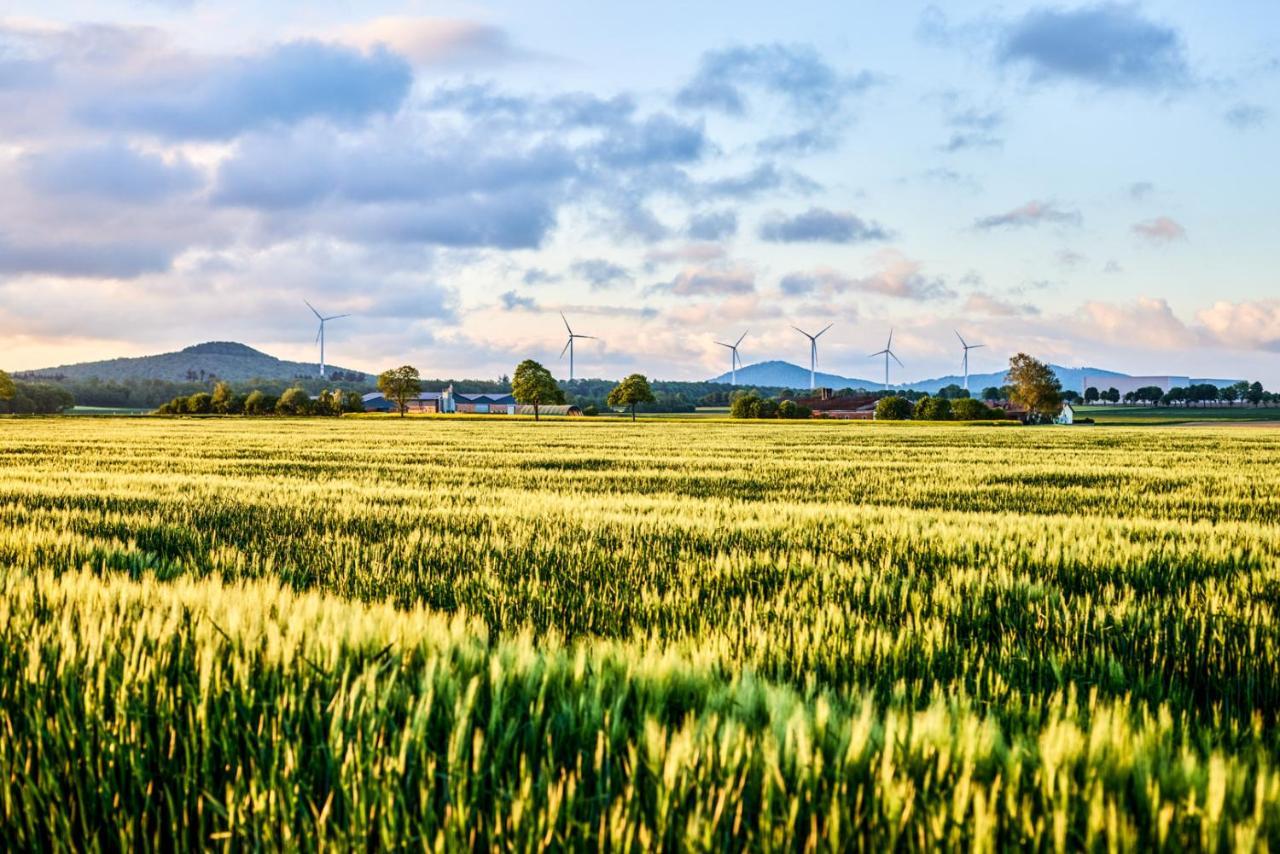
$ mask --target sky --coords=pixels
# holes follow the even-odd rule
[[[745,364],[777,358],[808,366],[808,341],[793,329],[820,330],[819,369],[872,378],[890,328],[905,380],[958,372],[958,332],[973,344],[972,371],[998,371],[1019,350],[1059,364],[1158,374],[1258,379],[1280,389],[1280,285],[1275,256],[1280,225],[1280,7],[1272,1],[1117,3],[652,2],[641,4],[186,0],[9,1],[0,5],[0,368],[15,370],[166,351],[208,340],[238,340],[283,358],[316,361],[316,323],[304,300],[328,314],[352,314],[326,330],[329,363],[372,372],[412,363],[427,377],[497,378],[528,357],[565,376],[563,313],[586,339],[576,345],[577,376],[704,379],[728,370],[729,353],[714,342],[738,339]]]

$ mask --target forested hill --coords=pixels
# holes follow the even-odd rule
[[[320,365],[282,360],[241,343],[231,342],[208,342],[191,346],[179,351],[149,356],[122,358],[60,366],[16,374],[21,379],[76,383],[96,379],[104,383],[156,380],[167,382],[199,382],[215,379],[241,383],[256,379],[283,380],[318,377]],[[328,374],[338,380],[361,381],[367,377],[362,372],[329,365]]]

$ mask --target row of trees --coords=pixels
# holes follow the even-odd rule
[[[273,414],[295,416],[337,416],[347,412],[363,412],[363,401],[357,392],[326,388],[314,397],[301,387],[288,388],[277,396],[255,389],[246,394],[237,393],[228,382],[218,382],[212,392],[198,392],[190,395],[177,397],[157,408],[155,413],[166,415],[239,415],[262,416]]]
[[[745,419],[806,419],[812,417],[812,410],[789,399],[777,400],[749,392],[734,396],[730,406],[731,417]]]
[[[566,401],[565,391],[546,368],[535,360],[526,359],[517,366],[511,383],[512,395],[519,404],[533,406],[535,419],[539,421],[541,406],[564,405]],[[385,397],[396,404],[401,418],[406,414],[409,402],[422,392],[422,382],[419,371],[412,366],[406,365],[385,372],[378,377],[378,388]],[[630,375],[614,386],[607,395],[606,406],[628,409],[635,421],[637,405],[654,401],[655,397],[649,382],[645,376],[637,373]]]
[[[72,408],[75,404],[74,398],[64,390],[52,384],[14,381],[7,373],[0,371],[0,414],[57,414]]]
[[[1001,420],[1006,418],[1006,414],[1002,409],[989,407],[981,401],[971,398],[952,399],[926,396],[914,402],[897,395],[882,397],[876,404],[876,419],[881,420],[957,421]]]
[[[1247,403],[1254,406],[1276,403],[1277,396],[1265,390],[1260,382],[1241,381],[1230,385],[1220,387],[1211,383],[1192,384],[1186,387],[1172,387],[1167,392],[1158,386],[1148,386],[1139,388],[1121,395],[1117,389],[1112,387],[1104,391],[1092,386],[1086,389],[1083,400],[1087,403],[1116,403],[1174,406],[1181,406]]]

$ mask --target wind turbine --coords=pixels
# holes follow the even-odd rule
[[[816,388],[817,338],[826,332],[834,324],[829,324],[819,332],[812,335],[794,326],[791,327],[810,340],[811,368],[810,389],[813,390]]]
[[[350,317],[350,314],[343,314],[332,316],[322,316],[309,302],[304,299],[304,303],[308,306],[318,319],[320,323],[318,333],[316,340],[319,344],[320,348],[320,377],[325,377],[326,366],[325,365],[325,324],[330,321],[343,318]]]
[[[736,370],[740,363],[738,348],[744,338],[749,331],[748,329],[734,344],[729,344],[722,342],[714,342],[721,346],[728,348],[731,352],[731,371],[732,379],[731,384],[736,386]]]
[[[566,351],[569,353],[569,381],[574,380],[574,340],[578,338],[597,340],[595,336],[583,335],[574,333],[561,311],[561,316],[568,332],[568,339],[566,344],[560,355],[562,359]]]
[[[885,355],[885,380],[884,384],[886,392],[890,388],[889,376],[890,367],[889,360],[891,358],[901,366],[906,367],[891,350],[893,331],[891,328],[885,349],[869,355],[869,357],[873,358],[881,355]]]
[[[956,329],[955,333],[963,346],[963,362],[962,360],[964,379],[964,383],[963,387],[967,392],[969,389],[969,365],[968,356],[969,350],[981,348],[985,346],[984,344],[972,345],[968,345]]]

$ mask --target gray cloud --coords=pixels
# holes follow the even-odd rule
[[[704,53],[695,76],[677,95],[677,104],[686,107],[717,110],[734,115],[743,115],[747,110],[749,97],[746,90],[755,89],[781,97],[791,108],[801,113],[829,115],[839,111],[847,97],[865,90],[878,82],[878,76],[865,71],[851,76],[839,74],[812,46],[775,44],[740,46]]]
[[[672,294],[679,296],[737,296],[755,293],[755,276],[751,271],[737,268],[714,268],[698,267],[683,270],[670,282],[656,285],[650,288],[651,292]]]
[[[323,119],[343,124],[354,124],[378,113],[391,113],[400,107],[412,83],[412,69],[404,59],[380,47],[365,53],[350,48],[313,41],[300,41],[279,45],[259,54],[219,60],[161,73],[140,75],[109,93],[100,93],[80,103],[76,115],[92,126],[145,132],[172,139],[230,139],[248,130],[278,124],[293,124],[309,119]]]
[[[602,258],[592,258],[575,261],[570,268],[574,275],[587,281],[593,289],[602,289],[629,282],[633,280],[629,272],[621,266]]]
[[[169,161],[155,155],[144,153],[121,143],[109,143],[104,145],[36,152],[23,158],[22,165],[28,185],[42,193],[60,195],[91,196],[119,202],[150,202],[199,187],[203,181],[201,173],[184,158],[176,157]]]
[[[1224,113],[1224,120],[1233,127],[1239,130],[1250,130],[1259,128],[1266,124],[1269,114],[1265,108],[1255,104],[1242,103],[1234,106]]]
[[[974,224],[974,228],[986,230],[1001,228],[1013,228],[1037,226],[1043,224],[1078,225],[1082,224],[1082,215],[1077,211],[1064,209],[1051,202],[1045,202],[1033,200],[1019,207],[1004,213],[978,218]]]
[[[738,228],[738,218],[736,212],[732,210],[720,210],[691,215],[685,230],[686,236],[698,240],[719,240],[734,236]]]
[[[1155,184],[1149,181],[1139,181],[1131,184],[1128,189],[1129,196],[1136,200],[1141,200],[1151,195],[1155,190]]]
[[[994,110],[984,111],[973,108],[969,108],[951,113],[947,118],[946,123],[952,130],[951,136],[942,147],[943,151],[954,152],[969,149],[991,148],[1000,147],[1004,142],[995,132],[1004,124],[1004,116],[1000,111]]]
[[[1126,88],[1150,90],[1175,90],[1189,85],[1192,78],[1178,30],[1142,17],[1136,6],[1108,3],[1072,9],[1048,8],[1033,9],[1007,27],[997,51],[997,59],[1001,64],[1026,66],[1033,80],[1069,79],[1105,88]]]
[[[73,278],[96,278],[129,279],[150,273],[164,272],[171,267],[174,252],[170,247],[138,243],[26,243],[16,244],[0,239],[0,273],[15,274],[47,274]]]
[[[772,242],[814,242],[855,243],[888,239],[891,235],[884,227],[873,221],[865,221],[851,212],[841,212],[815,207],[794,216],[774,214],[760,225],[759,234],[762,239]]]
[[[536,310],[537,306],[536,302],[533,298],[521,296],[514,291],[507,291],[500,295],[501,306],[507,311],[524,310],[532,311]]]

